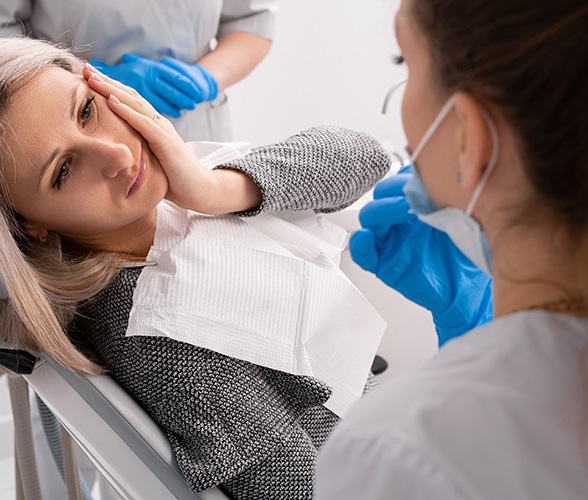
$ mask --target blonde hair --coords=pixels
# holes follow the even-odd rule
[[[48,42],[21,37],[0,38],[0,277],[4,283],[8,297],[0,302],[0,340],[7,342],[10,346],[24,349],[31,352],[45,352],[68,368],[90,374],[100,373],[102,369],[79,352],[70,341],[65,330],[74,316],[77,303],[90,298],[102,290],[117,272],[109,255],[88,253],[84,255],[68,256],[62,254],[58,235],[53,235],[46,244],[28,238],[19,224],[19,215],[14,212],[4,177],[9,165],[19,168],[4,139],[11,130],[6,115],[14,95],[42,69],[53,65],[74,73],[80,72],[84,63],[69,51]]]

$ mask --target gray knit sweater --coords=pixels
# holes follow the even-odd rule
[[[167,434],[178,464],[192,490],[196,492],[219,484],[236,499],[312,499],[315,464],[317,453],[337,421],[337,417],[321,405],[330,397],[331,388],[313,377],[296,376],[258,366],[168,338],[138,336],[125,338],[134,289],[142,268],[121,270],[107,288],[92,300],[80,305],[78,314],[71,328],[71,336],[90,350],[118,382],[141,404]],[[238,215],[251,216],[261,212],[313,209],[318,212],[336,211],[348,206],[376,183],[389,169],[390,159],[380,145],[368,135],[334,127],[317,127],[298,134],[281,143],[256,149],[250,155],[223,166],[245,172],[259,185],[263,196],[262,206],[256,211]]]

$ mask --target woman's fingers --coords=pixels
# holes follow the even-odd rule
[[[109,109],[123,120],[147,141],[150,149],[159,161],[168,180],[169,188],[165,197],[184,207],[206,212],[216,199],[212,194],[218,183],[210,170],[200,163],[187,147],[169,120],[162,116],[145,100],[136,91],[85,67],[83,74],[90,88],[106,98]]]
[[[87,63],[82,73],[85,79],[90,83],[95,82],[99,84],[96,89],[108,99],[109,95],[103,93],[110,91],[126,102],[131,105],[122,95],[113,90],[117,89],[128,94],[136,99],[138,103],[156,109],[161,113],[176,118],[181,116],[181,109],[194,109],[195,105],[185,94],[177,90],[171,85],[164,81],[161,81],[158,87],[152,89],[152,93],[149,101],[145,99],[134,89],[101,73],[94,67]],[[100,82],[109,85],[99,86]]]
[[[138,112],[152,117],[155,110],[151,104],[141,96],[136,90],[106,76],[100,73],[88,64],[82,73],[87,80],[89,86],[104,97],[108,99],[112,95],[116,96],[120,101],[129,106]]]
[[[88,80],[90,76],[94,75],[105,82],[133,96],[137,97],[141,97],[139,93],[133,88],[124,84],[117,80],[113,79],[102,73],[89,63],[86,64],[82,71],[83,76]]]
[[[172,124],[164,117],[154,110],[147,111],[143,110],[139,111],[135,110],[132,106],[120,100],[113,92],[108,99],[108,107],[119,116],[144,137],[154,151],[165,145],[169,140],[169,135],[175,132]]]
[[[135,110],[130,106],[120,101],[116,95],[112,94],[107,101],[110,109],[124,120],[140,134],[147,142],[151,150],[158,160],[168,180],[169,187],[166,198],[183,207],[206,212],[216,198],[210,194],[216,186],[214,177],[211,171],[198,161],[175,130],[171,122],[154,111],[150,117]]]
[[[83,76],[87,79],[89,87],[106,98],[110,109],[137,131],[149,144],[153,151],[165,151],[169,146],[171,137],[180,139],[170,121],[159,114],[151,104],[143,98],[133,89],[100,73],[89,64],[83,70]]]

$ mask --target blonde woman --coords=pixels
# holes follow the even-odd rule
[[[235,498],[312,498],[316,453],[339,418],[324,406],[331,395],[331,387],[319,379],[268,368],[169,337],[125,334],[138,280],[148,267],[147,258],[159,234],[160,217],[197,217],[197,240],[215,232],[214,224],[232,224],[242,230],[240,219],[230,214],[252,215],[285,210],[334,211],[351,204],[389,169],[389,156],[367,135],[330,127],[313,128],[278,144],[262,148],[212,170],[204,167],[186,146],[170,124],[133,91],[95,72],[69,53],[46,43],[23,38],[0,39],[0,99],[2,194],[4,217],[0,218],[0,270],[10,298],[1,305],[2,334],[9,343],[35,351],[45,351],[67,367],[86,373],[107,371],[141,403],[168,435],[179,466],[194,492],[220,484]],[[197,297],[204,280],[197,274],[191,281]],[[265,263],[249,275],[265,279]],[[220,247],[238,247],[229,236]],[[333,310],[344,318],[344,306]],[[238,297],[246,306],[248,294]],[[231,302],[222,305],[231,313]],[[252,288],[251,301],[259,290]]]

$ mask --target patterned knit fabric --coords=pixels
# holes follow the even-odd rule
[[[263,200],[258,210],[239,215],[254,215],[261,212],[276,212],[286,210],[301,210],[312,209],[317,212],[327,213],[341,210],[354,202],[374,185],[389,170],[391,163],[390,157],[374,138],[366,134],[331,126],[310,128],[278,144],[258,148],[245,157],[217,168],[229,168],[246,172],[261,188]]]
[[[72,338],[91,351],[110,373],[146,410],[167,434],[179,466],[192,490],[199,491],[221,483],[236,500],[312,499],[315,463],[318,451],[339,419],[322,405],[330,397],[331,389],[316,378],[292,375],[258,366],[168,338],[135,336],[125,337],[135,287],[142,268],[123,269],[100,295],[81,305],[71,329]],[[374,184],[388,169],[390,160],[378,143],[367,135],[333,127],[320,127],[303,133],[279,144],[262,148],[228,166],[244,171],[253,178],[262,189],[264,203],[257,212],[313,208],[318,211],[332,211],[350,204]]]

